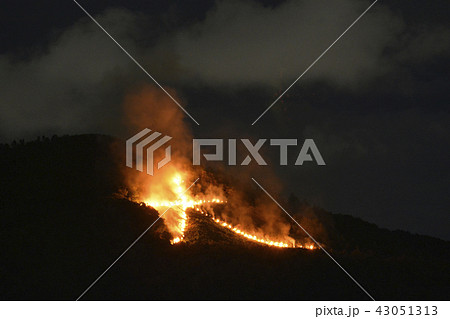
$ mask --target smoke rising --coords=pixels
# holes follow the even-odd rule
[[[191,164],[192,133],[186,123],[185,115],[166,94],[157,88],[149,86],[145,86],[132,91],[124,100],[125,125],[134,133],[146,128],[150,128],[154,131],[158,131],[173,137],[172,150],[172,161],[152,176],[127,168],[125,172],[128,187],[138,201],[149,202],[177,201],[178,193],[173,191],[173,176],[179,176],[184,182],[183,187],[189,186],[192,181],[199,177],[199,182],[188,192],[196,198],[217,198],[228,201],[222,210],[214,212],[214,204],[205,204],[213,215],[217,214],[222,219],[239,228],[261,237],[265,237],[284,242],[295,242],[290,236],[291,230],[291,223],[282,214],[276,204],[257,189],[253,188],[249,185],[253,167],[241,170],[239,182],[216,169],[214,173],[206,171],[202,168],[194,168]],[[179,213],[170,210],[163,217],[170,230],[176,235],[180,235],[179,225],[181,219]],[[266,177],[265,181],[271,186],[271,190],[280,190],[283,186],[272,171]],[[170,90],[171,95],[180,100],[174,90]],[[223,164],[218,165],[224,170]]]

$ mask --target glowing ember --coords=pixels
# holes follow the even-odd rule
[[[269,240],[263,239],[265,238],[260,238],[255,235],[250,234],[237,228],[226,222],[217,218],[215,218],[211,216],[212,220],[220,226],[226,228],[240,236],[252,241],[271,246],[278,247],[295,247],[294,243],[289,244],[285,242],[280,242]],[[206,214],[199,207],[195,207],[196,211],[201,213],[202,214]]]
[[[184,182],[180,173],[176,173],[172,178],[169,184],[170,191],[169,189],[167,196],[177,198],[174,201],[149,199],[144,201],[145,204],[153,207],[161,213],[165,212],[163,216],[164,220],[170,221],[169,229],[174,237],[174,238],[170,243],[175,244],[180,242],[184,239],[184,235],[187,223],[187,219],[186,208],[192,208],[196,205],[200,204],[204,201],[192,199],[189,194],[185,193],[187,187]]]
[[[186,210],[190,208],[203,215],[212,219],[217,225],[227,229],[239,236],[248,240],[265,245],[283,248],[294,247],[308,249],[312,250],[317,248],[312,244],[300,245],[296,245],[294,241],[289,243],[256,236],[245,231],[209,214],[202,209],[202,205],[215,204],[222,204],[227,202],[225,200],[215,197],[207,199],[196,199],[185,191],[188,187],[184,182],[182,175],[176,172],[169,184],[170,189],[167,193],[167,197],[177,198],[173,201],[167,200],[161,200],[149,198],[143,202],[147,205],[151,206],[158,210],[160,214],[164,213],[163,217],[166,222],[173,237],[170,244],[176,244],[183,241],[187,224],[187,215]]]

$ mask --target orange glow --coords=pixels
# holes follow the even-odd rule
[[[206,201],[204,200],[196,200],[186,191],[189,186],[185,184],[183,177],[180,173],[176,172],[169,180],[164,190],[158,193],[154,194],[143,202],[147,205],[153,207],[159,212],[164,219],[168,228],[174,238],[170,243],[175,244],[180,242],[184,239],[184,235],[187,225],[187,216],[186,211],[188,208],[192,208]],[[224,201],[214,198],[215,202],[219,203]],[[174,200],[167,200],[164,198],[174,198]]]
[[[209,215],[214,222],[218,225],[228,229],[236,234],[249,240],[255,242],[274,247],[287,248],[302,248],[306,249],[313,250],[317,248],[314,244],[300,245],[302,244],[296,245],[295,243],[291,243],[279,241],[270,240],[266,238],[258,237],[255,235],[242,230],[237,227],[235,227],[228,223],[218,218],[215,218]],[[194,208],[197,213],[205,214],[197,204]],[[219,201],[216,203],[224,203],[224,201]]]
[[[265,236],[259,237],[227,222],[218,218],[214,217],[203,210],[201,206],[211,204],[221,204],[226,203],[226,199],[221,199],[220,196],[209,198],[194,198],[186,189],[190,186],[185,183],[184,177],[180,172],[175,172],[169,179],[164,191],[155,193],[144,201],[145,204],[156,209],[165,221],[168,228],[173,237],[170,244],[178,244],[184,240],[186,227],[188,222],[188,217],[186,211],[189,207],[198,213],[210,218],[219,226],[227,229],[242,238],[268,246],[284,248],[303,248],[312,250],[317,248],[312,244],[303,245],[290,242],[276,241]],[[174,198],[174,200],[169,200],[165,198]]]

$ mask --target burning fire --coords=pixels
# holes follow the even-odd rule
[[[171,221],[169,228],[174,238],[171,242],[174,244],[181,242],[183,240],[187,222],[187,218],[186,209],[197,205],[202,201],[196,201],[187,194],[186,194],[183,181],[181,174],[177,173],[171,178],[171,181],[169,184],[170,192],[175,199],[174,201],[162,200],[156,200],[151,198],[144,201],[146,205],[154,207],[160,214],[164,213],[163,218]]]
[[[197,213],[213,220],[216,225],[225,228],[244,239],[264,245],[276,247],[290,247],[316,249],[316,245],[296,242],[288,236],[289,232],[289,226],[287,222],[281,226],[278,221],[261,219],[267,227],[265,231],[261,231],[258,227],[251,227],[251,217],[239,215],[239,224],[231,215],[224,220],[220,219],[215,213],[209,214],[211,206],[226,203],[226,199],[223,194],[223,187],[211,183],[202,194],[186,190],[188,186],[185,181],[190,180],[192,169],[191,160],[189,155],[192,147],[192,132],[184,120],[184,114],[168,96],[158,88],[147,86],[141,90],[127,96],[124,107],[126,112],[128,125],[134,130],[149,126],[172,137],[172,149],[177,150],[171,156],[171,165],[167,165],[149,180],[148,175],[138,173],[134,170],[126,170],[127,188],[133,196],[138,196],[138,201],[155,208],[159,213],[172,236],[172,244],[181,243],[185,238],[185,234],[188,223],[188,212]],[[244,207],[239,211],[240,200],[237,195],[237,200],[231,197],[229,206],[236,205],[236,213],[252,212],[253,206]],[[178,99],[176,92],[170,93]],[[200,172],[200,168],[197,168],[196,175]],[[241,226],[241,216],[243,221]]]
[[[219,225],[232,231],[236,234],[249,240],[263,244],[276,247],[295,247],[295,243],[287,244],[289,243],[284,242],[280,242],[266,239],[258,237],[255,235],[253,235],[242,230],[237,227],[234,227],[230,224],[224,221],[217,218],[215,218],[211,215],[209,215],[202,210],[198,207],[195,208],[196,211],[211,217],[211,219]]]
[[[291,242],[276,241],[265,237],[259,237],[216,217],[207,212],[203,208],[204,205],[217,204],[223,204],[227,201],[218,197],[198,199],[187,193],[187,185],[185,185],[183,177],[181,173],[177,172],[170,178],[168,195],[176,199],[172,200],[163,200],[151,197],[143,201],[147,205],[153,207],[161,214],[163,219],[167,222],[169,229],[173,236],[171,243],[176,244],[183,241],[188,220],[186,211],[190,208],[203,215],[212,219],[216,224],[233,232],[237,235],[248,240],[265,245],[283,248],[303,248],[312,250],[317,248],[312,244],[305,244],[307,245],[296,244],[294,240]]]

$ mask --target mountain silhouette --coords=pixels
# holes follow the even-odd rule
[[[123,145],[122,141],[104,135],[80,135],[47,138],[43,137],[31,142],[21,141],[0,145],[0,241],[2,245],[0,252],[0,298],[4,300],[74,300],[150,225],[159,217],[157,211],[150,207],[114,195],[123,185],[123,158],[115,155]],[[83,300],[367,300],[368,296],[321,250],[283,249],[264,246],[244,240],[219,227],[211,220],[190,211],[190,219],[185,241],[176,245],[170,245],[170,235],[161,219],[147,233],[83,296]],[[447,300],[450,296],[450,243],[440,239],[398,231],[390,231],[351,216],[327,212],[298,199],[294,194],[286,202],[291,210],[307,208],[326,230],[326,238],[322,239],[326,248],[341,265],[377,300]]]

